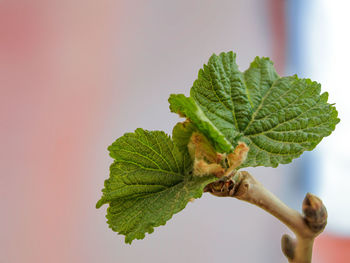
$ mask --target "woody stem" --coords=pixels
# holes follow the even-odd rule
[[[312,256],[313,241],[323,230],[327,222],[327,211],[321,200],[317,197],[311,194],[307,194],[303,203],[303,216],[295,210],[290,208],[268,190],[252,176],[247,172],[238,172],[238,176],[235,176],[235,181],[230,178],[212,183],[206,186],[204,190],[216,196],[225,197],[234,197],[240,200],[246,201],[263,209],[277,218],[284,224],[294,233],[296,238],[294,239],[287,235],[283,235],[281,243],[283,252],[290,263],[310,263]]]

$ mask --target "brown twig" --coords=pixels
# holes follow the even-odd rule
[[[247,172],[242,171],[236,174],[234,178],[230,177],[226,177],[219,180],[206,186],[204,191],[220,197],[233,197],[253,204],[263,209],[277,218],[283,223],[295,234],[296,238],[294,239],[287,235],[283,235],[281,242],[282,251],[290,263],[311,263],[313,242],[316,236],[320,234],[326,226],[327,220],[327,211],[321,200],[317,197],[308,193],[305,198],[302,206],[303,216],[295,210],[290,208],[269,191],[259,182]]]

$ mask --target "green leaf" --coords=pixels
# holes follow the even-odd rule
[[[173,94],[169,96],[170,110],[176,113],[182,114],[186,116],[194,123],[197,128],[209,138],[215,147],[219,152],[227,152],[233,150],[233,146],[225,137],[222,133],[207,117],[202,110],[190,96],[190,98],[186,97],[182,94],[177,95]]]
[[[118,139],[108,148],[114,161],[110,168],[110,178],[106,180],[102,198],[97,202],[96,207],[100,207],[108,202],[107,217],[110,228],[119,233],[125,235],[125,242],[130,243],[135,239],[143,239],[146,233],[152,233],[155,227],[163,225],[176,213],[184,209],[191,198],[199,198],[202,194],[204,186],[216,179],[212,176],[202,177],[194,177],[190,174],[191,166],[191,161],[188,153],[181,152],[168,136],[162,131],[146,131],[138,128],[134,133],[128,133]]]
[[[196,127],[195,126],[192,122],[186,121],[184,122],[180,122],[175,125],[172,132],[172,138],[174,143],[183,154],[187,154],[188,152],[188,144],[192,135],[193,132],[197,131]]]
[[[243,141],[249,145],[250,149],[246,160],[241,167],[269,166],[273,167],[290,162],[301,155],[305,150],[311,150],[326,136],[330,135],[339,121],[335,107],[327,103],[328,93],[320,94],[321,88],[319,84],[308,79],[300,79],[296,76],[284,77],[279,77],[269,59],[256,57],[246,72],[239,71],[236,61],[236,55],[232,52],[222,53],[218,56],[214,54],[199,72],[198,79],[194,82],[189,99],[183,95],[170,95],[170,109],[174,112],[179,112],[191,120],[197,128],[201,132],[211,139],[216,148],[229,152],[227,145],[221,142],[229,142],[231,149],[236,146],[238,141]],[[211,128],[203,127],[203,119]]]

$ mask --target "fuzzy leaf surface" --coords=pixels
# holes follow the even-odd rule
[[[97,209],[108,202],[107,217],[109,226],[115,231],[125,236],[125,242],[130,243],[135,239],[143,239],[146,233],[152,233],[155,227],[163,225],[176,213],[184,209],[191,198],[199,198],[202,194],[204,186],[216,179],[212,176],[202,177],[193,177],[190,173],[192,167],[188,152],[181,152],[173,142],[163,131],[146,131],[138,128],[134,133],[128,133],[116,140],[109,148],[110,156],[114,159],[114,163],[110,166],[110,177],[106,180],[102,198],[96,204]]]
[[[321,85],[308,79],[299,79],[296,75],[288,77],[279,77],[269,59],[256,57],[248,69],[244,72],[240,71],[236,63],[236,55],[232,52],[222,53],[218,56],[214,54],[199,72],[197,80],[193,83],[189,99],[183,95],[171,95],[169,100],[171,111],[184,115],[194,123],[198,130],[210,138],[218,151],[229,152],[226,142],[231,144],[231,149],[236,146],[238,141],[244,141],[250,148],[246,161],[240,167],[270,166],[275,168],[279,164],[285,164],[300,156],[305,150],[311,150],[326,136],[330,135],[339,121],[335,107],[327,102],[328,98],[328,93],[321,94]],[[198,116],[211,125],[211,129],[204,128]],[[191,100],[191,107],[188,107],[188,100]]]

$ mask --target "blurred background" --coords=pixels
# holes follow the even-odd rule
[[[131,246],[124,244],[124,236],[119,236],[108,228],[105,217],[106,206],[96,211],[95,203],[100,198],[104,180],[108,178],[111,160],[106,149],[116,138],[139,127],[151,130],[164,130],[169,134],[179,118],[169,112],[167,99],[170,93],[183,93],[187,95],[200,67],[206,62],[211,54],[232,50],[237,53],[237,60],[241,70],[245,70],[256,55],[271,57],[280,75],[298,74],[322,83],[322,89],[330,93],[329,101],[336,104],[341,120],[333,134],[322,141],[315,152],[303,154],[302,158],[274,169],[261,167],[249,170],[268,188],[289,205],[299,210],[306,192],[313,192],[323,199],[329,212],[329,221],[326,231],[315,241],[313,262],[350,262],[349,155],[350,110],[348,77],[350,54],[350,21],[348,1],[332,0],[289,1],[277,0],[189,0],[167,1],[156,0],[142,1],[111,0],[99,1],[88,0],[62,1],[5,1],[0,1],[0,165],[1,169],[0,190],[0,262],[8,263],[27,262],[118,262],[122,263],[145,262],[286,262],[280,248],[280,237],[288,230],[275,219],[263,211],[237,200],[216,198],[207,194],[189,205],[166,224],[141,241],[134,241]]]

